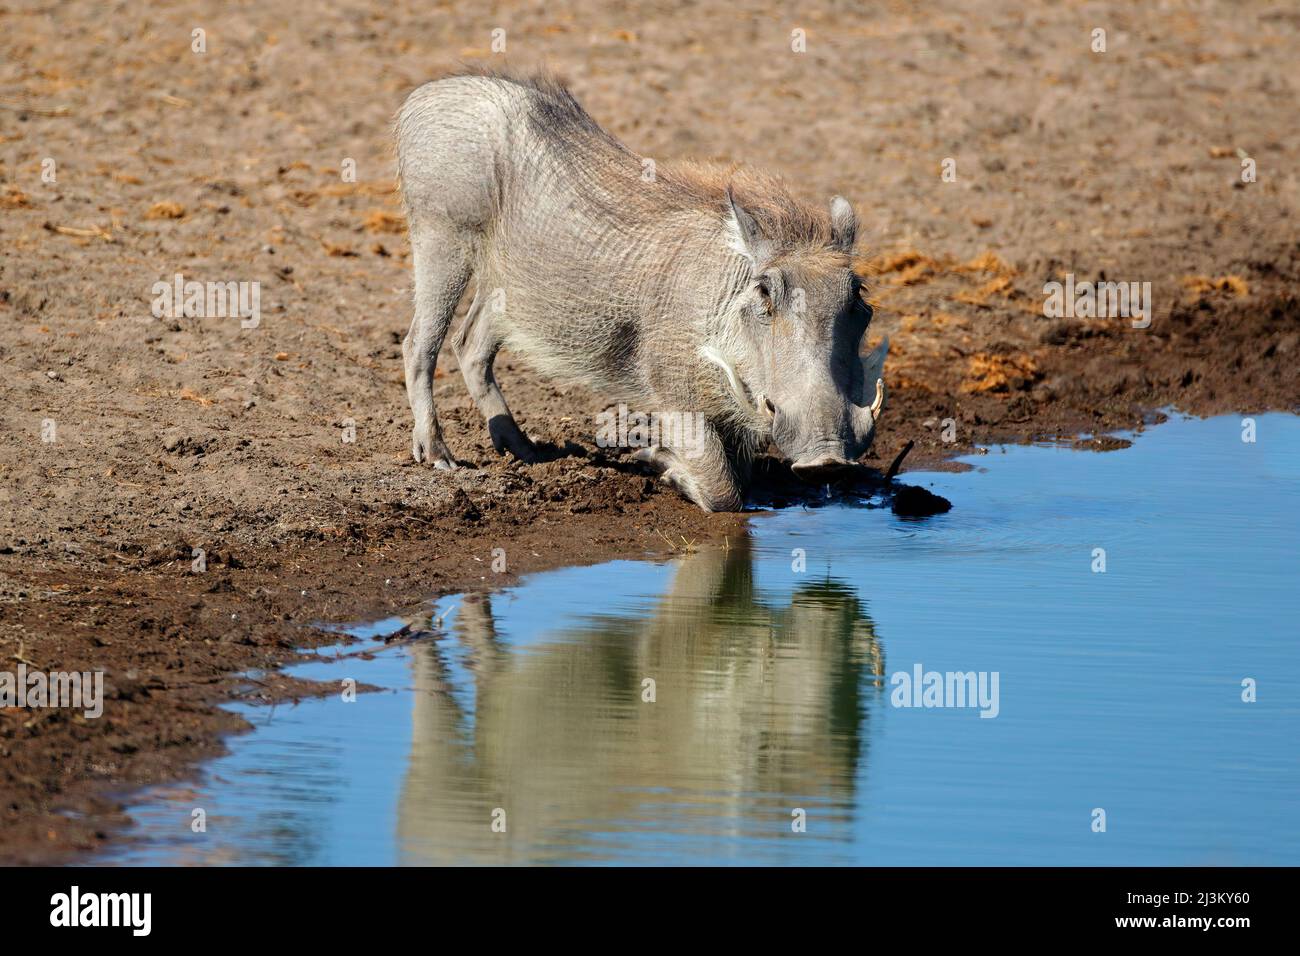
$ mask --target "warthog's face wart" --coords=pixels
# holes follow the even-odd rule
[[[870,448],[884,397],[881,376],[887,341],[866,358],[858,353],[872,316],[861,281],[850,267],[857,222],[847,201],[837,196],[831,203],[832,237],[828,247],[776,250],[767,243],[755,219],[732,201],[736,247],[752,264],[748,282],[740,292],[743,342],[734,350],[742,359],[739,375],[755,399],[757,419],[765,425],[774,444],[800,477],[819,481],[846,467]]]

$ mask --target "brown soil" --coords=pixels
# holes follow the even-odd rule
[[[1300,132],[1293,120],[1300,15],[1268,3],[1165,4],[1159,13],[1124,4],[949,2],[868,14],[844,2],[792,22],[783,4],[606,5],[579,0],[568,13],[504,4],[486,16],[450,3],[154,4],[74,2],[0,5],[0,669],[104,669],[110,697],[98,721],[60,710],[0,710],[0,860],[57,861],[101,845],[120,830],[123,791],[188,772],[242,722],[215,706],[235,694],[281,699],[314,691],[273,674],[254,683],[230,675],[290,660],[296,648],[334,639],[310,626],[407,608],[436,592],[496,585],[531,569],[659,551],[744,530],[742,517],[702,515],[628,461],[593,447],[598,397],[543,382],[505,355],[498,376],[523,425],[572,453],[532,468],[497,458],[448,356],[437,385],[451,449],[474,466],[448,475],[412,465],[399,343],[409,320],[409,257],[391,177],[390,117],[413,85],[463,63],[552,67],[597,117],[641,154],[747,161],[779,171],[809,198],[849,195],[858,207],[877,309],[871,336],[891,335],[890,399],[871,465],[883,469],[908,439],[917,442],[907,466],[933,465],[978,443],[1132,429],[1165,405],[1197,413],[1297,408]],[[1043,283],[1063,276],[1152,282],[1155,318],[1145,331],[1122,319],[1044,319]],[[154,318],[152,284],[180,272],[189,280],[261,282],[262,324],[246,331],[233,319]],[[508,58],[490,52],[494,27],[507,29]],[[1256,160],[1258,182],[1241,182],[1241,155]],[[506,550],[508,574],[492,574],[492,548]],[[1090,51],[1093,28],[1107,29],[1107,52]],[[806,30],[807,52],[791,52],[791,29]],[[194,28],[206,30],[207,53],[190,52]],[[193,548],[206,550],[207,572],[191,571]],[[355,159],[356,183],[340,180],[344,160]],[[956,182],[942,180],[943,159],[956,159]],[[55,160],[56,182],[41,179],[44,159]]]

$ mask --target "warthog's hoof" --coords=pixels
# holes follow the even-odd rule
[[[449,470],[457,467],[455,460],[445,445],[441,440],[429,438],[422,439],[418,433],[413,437],[412,452],[415,462],[431,464],[436,468]]]
[[[512,418],[503,415],[494,417],[488,421],[489,434],[494,448],[498,454],[510,453],[513,457],[526,464],[535,464],[540,462],[542,458],[535,440],[524,434]]]

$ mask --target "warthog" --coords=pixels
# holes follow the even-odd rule
[[[414,317],[403,347],[408,398],[414,415],[413,456],[446,469],[456,464],[443,439],[432,396],[436,358],[457,305],[472,276],[476,293],[453,346],[470,394],[484,417],[495,449],[531,463],[538,450],[516,423],[493,375],[494,356],[503,345],[542,374],[640,409],[700,413],[707,424],[687,455],[662,444],[637,454],[706,511],[741,509],[755,456],[770,440],[801,476],[817,481],[868,450],[885,397],[881,377],[887,342],[866,358],[858,353],[872,314],[851,264],[857,221],[849,201],[835,196],[825,212],[797,201],[777,178],[750,169],[690,163],[653,166],[604,131],[562,86],[548,79],[455,75],[422,86],[409,95],[397,118],[398,171],[410,229],[414,271]]]

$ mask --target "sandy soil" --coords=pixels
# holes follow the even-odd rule
[[[492,586],[535,568],[666,550],[744,530],[743,517],[701,515],[626,459],[601,453],[593,439],[601,398],[540,380],[506,354],[497,365],[503,390],[523,425],[571,453],[534,467],[496,458],[449,355],[441,362],[437,398],[452,451],[476,467],[437,473],[411,463],[399,341],[410,319],[408,250],[392,180],[390,118],[411,87],[463,64],[549,67],[566,79],[592,114],[642,155],[745,161],[779,171],[806,197],[850,196],[862,222],[863,262],[878,307],[870,338],[891,335],[890,402],[870,465],[882,468],[912,439],[912,469],[989,442],[1128,429],[1167,405],[1198,413],[1298,408],[1297,84],[1300,17],[1287,3],[1171,2],[1150,13],[1124,3],[1028,3],[830,4],[795,18],[777,3],[517,5],[410,2],[105,4],[0,2],[0,669],[104,669],[110,697],[98,721],[60,710],[0,710],[0,861],[58,861],[120,837],[125,790],[185,773],[242,722],[215,707],[232,696],[292,697],[316,691],[274,675],[253,684],[231,673],[290,660],[296,648],[331,639],[310,625],[409,607],[437,591]],[[1065,277],[1151,282],[1155,314],[1145,330],[1124,319],[1045,319],[1043,283]],[[260,282],[262,320],[251,330],[235,319],[154,317],[152,285],[178,274],[201,281]],[[492,573],[492,548],[506,549],[508,573]],[[506,54],[492,53],[493,28],[506,30]],[[1093,29],[1106,29],[1106,52],[1091,50]],[[806,52],[791,51],[792,29],[805,30]],[[191,51],[194,29],[205,30],[206,53]],[[1242,182],[1243,158],[1255,161],[1256,182]],[[192,571],[194,548],[206,552],[207,571]]]

